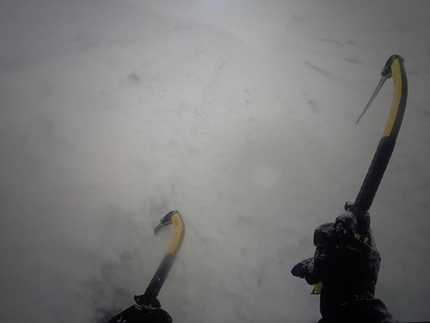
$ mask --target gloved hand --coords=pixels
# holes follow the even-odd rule
[[[374,299],[375,287],[378,275],[381,259],[370,230],[370,218],[368,213],[356,213],[347,211],[337,217],[334,223],[327,223],[317,227],[314,234],[314,244],[316,248],[314,257],[306,259],[294,266],[291,272],[294,276],[306,279],[309,284],[316,284],[322,281],[322,288],[320,298],[320,309],[324,322],[356,322],[354,317],[339,319],[344,313],[354,313],[354,306],[368,307],[371,315],[379,318],[375,320],[362,317],[359,322],[381,322],[380,317],[390,317],[382,302]],[[378,313],[375,314],[375,308],[379,308]],[[348,305],[348,311],[343,310]],[[363,314],[367,311],[358,311]],[[384,310],[387,314],[381,314]]]
[[[108,323],[172,323],[172,318],[165,310],[161,309],[161,306],[158,300],[154,300],[150,305],[133,305],[111,319]]]

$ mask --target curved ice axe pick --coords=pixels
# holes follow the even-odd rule
[[[159,225],[154,230],[154,234],[158,233],[162,227],[173,224],[174,230],[174,235],[169,247],[158,268],[155,273],[144,294],[134,297],[135,302],[139,305],[152,305],[157,303],[156,299],[173,265],[177,255],[179,253],[185,234],[185,227],[181,216],[178,211],[171,211],[161,219]]]
[[[367,212],[370,208],[395,146],[397,137],[401,126],[406,106],[408,89],[407,80],[404,64],[404,59],[398,55],[392,55],[388,60],[381,72],[382,77],[378,85],[360,117],[357,121],[357,124],[368,108],[380,90],[386,79],[393,77],[394,87],[393,99],[390,113],[387,120],[385,129],[363,183],[354,203],[352,204],[347,202],[345,205],[345,210],[349,210],[358,215]]]

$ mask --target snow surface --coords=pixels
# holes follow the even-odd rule
[[[392,83],[388,82],[358,126],[353,125],[378,82],[383,65],[392,53],[404,56],[409,82],[408,106],[396,148],[371,210],[372,225],[382,260],[377,293],[397,319],[404,321],[430,320],[430,275],[429,211],[430,205],[430,107],[430,52],[429,29],[430,1],[327,1],[103,0],[52,1],[3,0],[0,5],[0,206],[1,222],[0,311],[3,322],[102,322],[111,313],[132,305],[132,296],[143,292],[162,258],[171,238],[171,228],[154,237],[151,232],[168,210],[179,209],[188,229],[181,253],[158,298],[176,322],[316,322],[319,317],[317,296],[310,296],[311,286],[289,274],[293,265],[313,254],[312,236],[315,226],[332,220],[343,211],[343,202],[354,200],[377,145],[391,104]]]

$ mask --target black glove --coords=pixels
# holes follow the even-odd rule
[[[323,280],[324,272],[326,271],[327,263],[327,259],[329,252],[329,246],[331,243],[333,232],[333,223],[327,223],[316,227],[314,234],[314,244],[316,247],[314,257],[308,258],[302,261],[295,266],[293,268],[291,272],[295,277],[303,278],[311,285],[317,284]]]
[[[157,299],[150,305],[133,305],[119,314],[112,318],[108,323],[172,323],[172,318],[166,311],[162,309]]]
[[[368,292],[374,293],[374,287],[376,283],[378,275],[380,263],[380,256],[373,241],[373,237],[370,231],[370,219],[368,213],[364,214],[360,220],[366,221],[360,226],[365,229],[360,231],[359,220],[356,215],[348,211],[337,217],[335,223],[327,223],[317,227],[314,234],[314,244],[316,247],[314,257],[306,259],[294,266],[292,270],[293,275],[305,279],[310,284],[315,284],[319,282],[326,282],[335,279],[340,285],[340,280],[344,283],[350,292],[356,295]]]
[[[335,222],[321,225],[316,228],[314,235],[314,244],[316,248],[314,257],[306,259],[294,266],[291,272],[294,276],[306,279],[309,284],[316,284],[322,281],[322,286],[320,302],[320,310],[324,320],[328,322],[338,322],[336,318],[340,318],[340,311],[347,304],[352,307],[359,306],[361,300],[370,304],[375,302],[374,295],[381,259],[370,230],[370,218],[368,213],[353,213],[348,211],[336,218]],[[350,316],[346,321],[355,322]],[[370,320],[367,322],[383,322]]]

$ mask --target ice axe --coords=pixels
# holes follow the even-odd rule
[[[392,55],[388,60],[381,72],[382,76],[375,90],[370,99],[356,123],[357,124],[369,107],[387,79],[392,77],[394,82],[394,88],[391,108],[383,134],[380,140],[370,166],[354,203],[345,202],[345,210],[351,211],[357,215],[367,212],[370,208],[386,169],[395,146],[397,137],[402,123],[407,101],[408,87],[407,79],[404,64],[404,59],[398,55]]]
[[[140,295],[135,295],[134,298],[135,302],[139,305],[153,305],[156,300],[161,289],[173,265],[180,250],[185,234],[185,228],[184,223],[180,214],[178,211],[171,211],[161,219],[159,224],[154,230],[154,234],[156,234],[164,227],[173,224],[174,234],[167,252],[163,258],[148,286],[144,294]]]
[[[172,267],[181,247],[185,234],[185,227],[181,216],[178,211],[171,211],[160,220],[160,224],[154,229],[154,234],[158,233],[162,227],[173,224],[174,230],[174,235],[167,252],[163,258],[147,288],[144,294],[138,296],[134,295],[135,304],[126,309],[112,318],[108,323],[126,322],[133,323],[141,322],[154,323],[171,323],[172,319],[168,313],[162,309],[160,303],[157,298],[160,291]]]
[[[397,137],[402,123],[407,101],[408,87],[406,74],[404,64],[404,59],[398,55],[392,55],[387,61],[381,72],[382,76],[375,90],[356,123],[357,125],[379,92],[386,80],[392,77],[394,82],[394,88],[391,108],[384,131],[378,145],[370,166],[354,203],[346,202],[344,207],[346,211],[351,211],[357,217],[358,230],[356,238],[365,243],[367,238],[366,234],[371,224],[366,219],[365,214],[370,209],[377,191],[395,147]],[[321,294],[322,283],[314,285],[312,294]]]

